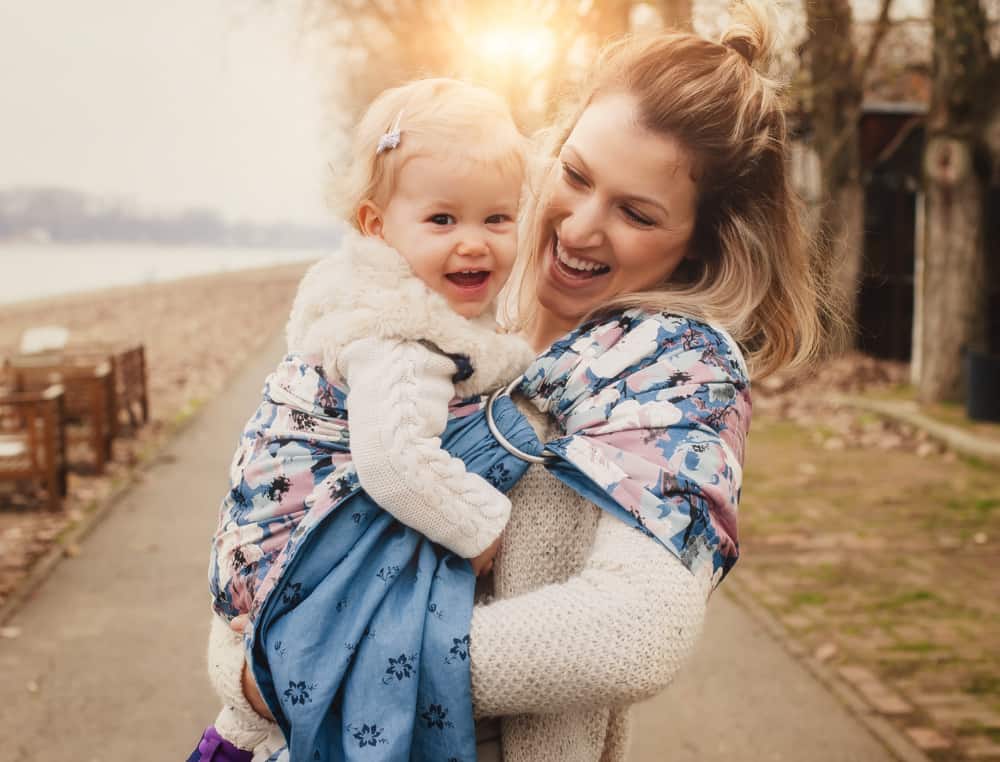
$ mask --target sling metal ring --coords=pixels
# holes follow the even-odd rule
[[[500,387],[490,397],[486,406],[486,420],[489,431],[505,451],[523,461],[536,464],[547,464],[559,460],[557,455],[545,451],[540,455],[532,455],[521,450],[513,444],[500,432],[493,415],[493,406],[497,399],[504,395],[509,395],[520,382],[522,378],[517,378],[506,387]]]

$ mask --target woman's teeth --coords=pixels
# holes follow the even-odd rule
[[[591,272],[596,275],[601,274],[610,270],[608,266],[593,262],[586,261],[572,256],[567,253],[560,244],[557,243],[555,249],[556,257],[560,263],[574,271],[583,272]]]

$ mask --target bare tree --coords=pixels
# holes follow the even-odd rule
[[[553,115],[555,101],[603,42],[628,31],[633,0],[596,0],[587,4],[568,0],[478,0],[470,3],[453,0],[307,0],[305,26],[321,30],[337,62],[337,103],[354,115],[380,90],[416,76],[460,76],[487,84],[506,95],[518,121],[531,130]],[[536,35],[542,42],[534,54],[523,39],[511,44],[516,35]],[[674,0],[665,4],[677,8],[690,7],[690,0]]]
[[[916,335],[919,397],[928,402],[959,398],[962,393],[962,358],[965,348],[983,348],[986,340],[986,309],[984,233],[984,217],[987,189],[992,170],[996,171],[999,146],[994,145],[991,157],[991,136],[1000,118],[1000,94],[996,84],[1000,75],[1000,58],[990,55],[987,18],[980,0],[936,0],[933,13],[933,87],[924,158],[926,197],[926,225],[922,270],[918,277]]]
[[[867,79],[875,64],[879,49],[890,27],[891,0],[881,0],[879,14],[865,50],[859,51],[855,42],[855,24],[850,0],[810,0],[806,2],[807,22],[812,34],[804,43],[803,50],[808,59],[809,83],[804,94],[813,137],[813,145],[819,157],[821,180],[824,196],[819,216],[821,256],[831,271],[837,295],[845,312],[850,315],[856,314],[863,248],[864,193],[858,131]]]

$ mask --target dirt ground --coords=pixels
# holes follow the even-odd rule
[[[173,427],[218,393],[231,374],[267,340],[283,329],[296,286],[307,264],[237,272],[47,299],[0,307],[0,357],[18,345],[24,329],[44,325],[62,325],[70,330],[71,342],[104,341],[142,342],[146,346],[151,422],[134,435],[115,440],[114,459],[102,477],[75,470],[69,474],[69,493],[62,512],[52,513],[38,508],[38,502],[27,484],[0,483],[0,606],[37,558],[109,493],[139,459],[148,455]]]
[[[936,760],[1000,759],[1000,579],[996,571],[1000,553],[1000,479],[997,467],[947,452],[915,430],[825,404],[822,399],[848,387],[869,371],[868,393],[878,395],[898,384],[904,369],[855,358],[859,373],[846,373],[851,361],[842,361],[846,383],[838,384],[835,369],[827,368],[825,382],[795,391],[772,383],[771,393],[761,392],[750,437],[741,508],[741,559],[734,572],[816,658],[830,664],[880,711],[906,731]]]

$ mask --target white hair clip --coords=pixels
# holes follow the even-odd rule
[[[397,148],[400,145],[401,137],[400,125],[402,113],[401,111],[397,116],[392,126],[380,139],[377,146],[376,155],[380,155],[383,152]]]

